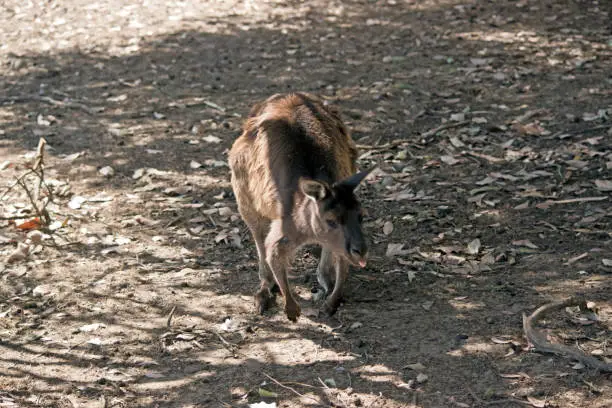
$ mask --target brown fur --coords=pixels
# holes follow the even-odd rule
[[[253,234],[258,249],[261,287],[256,296],[256,305],[263,313],[273,299],[269,290],[275,278],[285,299],[285,311],[290,320],[296,320],[301,310],[289,290],[286,272],[295,251],[300,246],[307,243],[318,243],[325,247],[318,270],[319,279],[328,291],[333,279],[326,276],[335,272],[335,283],[333,292],[327,300],[326,307],[328,313],[334,313],[340,301],[342,285],[348,272],[348,262],[341,253],[347,242],[359,242],[346,251],[354,250],[365,258],[366,247],[355,214],[360,210],[351,188],[335,187],[337,182],[348,178],[355,173],[357,152],[354,143],[336,111],[324,105],[320,99],[312,95],[301,93],[275,95],[254,106],[244,126],[242,135],[234,142],[229,154],[229,162],[232,174],[232,184],[242,217]],[[323,196],[327,193],[327,198],[317,202],[307,191],[313,191],[315,196],[319,187]],[[332,225],[337,221],[342,223],[342,228],[327,228],[325,224]],[[361,244],[364,251],[355,250]]]

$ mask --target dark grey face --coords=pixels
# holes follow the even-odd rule
[[[362,226],[363,217],[361,207],[351,188],[341,185],[336,185],[332,187],[330,196],[322,203],[322,211],[331,235],[341,235],[342,246],[338,245],[335,249],[335,252],[343,254],[352,264],[364,266],[368,250]],[[337,230],[336,234],[333,230]]]
[[[359,173],[331,186],[323,182],[312,180],[302,180],[301,185],[302,191],[316,203],[321,224],[318,228],[320,241],[337,254],[341,254],[353,265],[365,266],[368,249],[362,226],[363,217],[361,207],[354,193],[355,189],[370,171]]]
[[[368,249],[367,244],[363,233],[362,224],[363,217],[360,209],[358,210],[351,210],[346,212],[345,217],[346,223],[341,227],[344,229],[345,241],[345,249],[348,256],[357,261],[358,264],[364,263],[364,267]]]

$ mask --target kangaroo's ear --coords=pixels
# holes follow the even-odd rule
[[[305,178],[300,178],[299,183],[300,190],[310,199],[314,201],[320,201],[328,197],[331,192],[329,187],[326,182]]]
[[[344,186],[349,188],[354,191],[360,183],[377,167],[375,166],[367,170],[359,172],[337,183],[338,186]]]

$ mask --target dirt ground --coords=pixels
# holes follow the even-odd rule
[[[234,1],[4,0],[0,4],[0,218],[0,245],[0,407],[244,407],[259,403],[266,407],[515,407],[612,407],[612,378],[569,358],[534,351],[523,335],[522,316],[551,301],[581,294],[598,317],[596,321],[574,308],[558,311],[538,323],[551,341],[574,347],[609,363],[612,319],[611,278],[612,3],[601,0],[540,0]],[[230,186],[226,154],[252,104],[276,92],[314,91],[338,106],[361,148],[360,167],[380,166],[359,193],[367,210],[366,225],[373,251],[367,268],[351,271],[344,303],[333,319],[318,317],[312,294],[317,251],[307,247],[297,257],[291,277],[305,313],[295,324],[284,318],[281,304],[265,316],[255,315],[252,296],[258,285],[256,250],[237,212]],[[41,246],[31,242],[29,257],[8,263],[9,256],[27,241],[23,223],[36,215],[17,178],[30,167],[41,136],[47,141],[45,179],[54,192]]]

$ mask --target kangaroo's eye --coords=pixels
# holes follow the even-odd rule
[[[326,220],[327,224],[330,228],[334,229],[338,227],[338,223],[336,221],[330,220]]]

